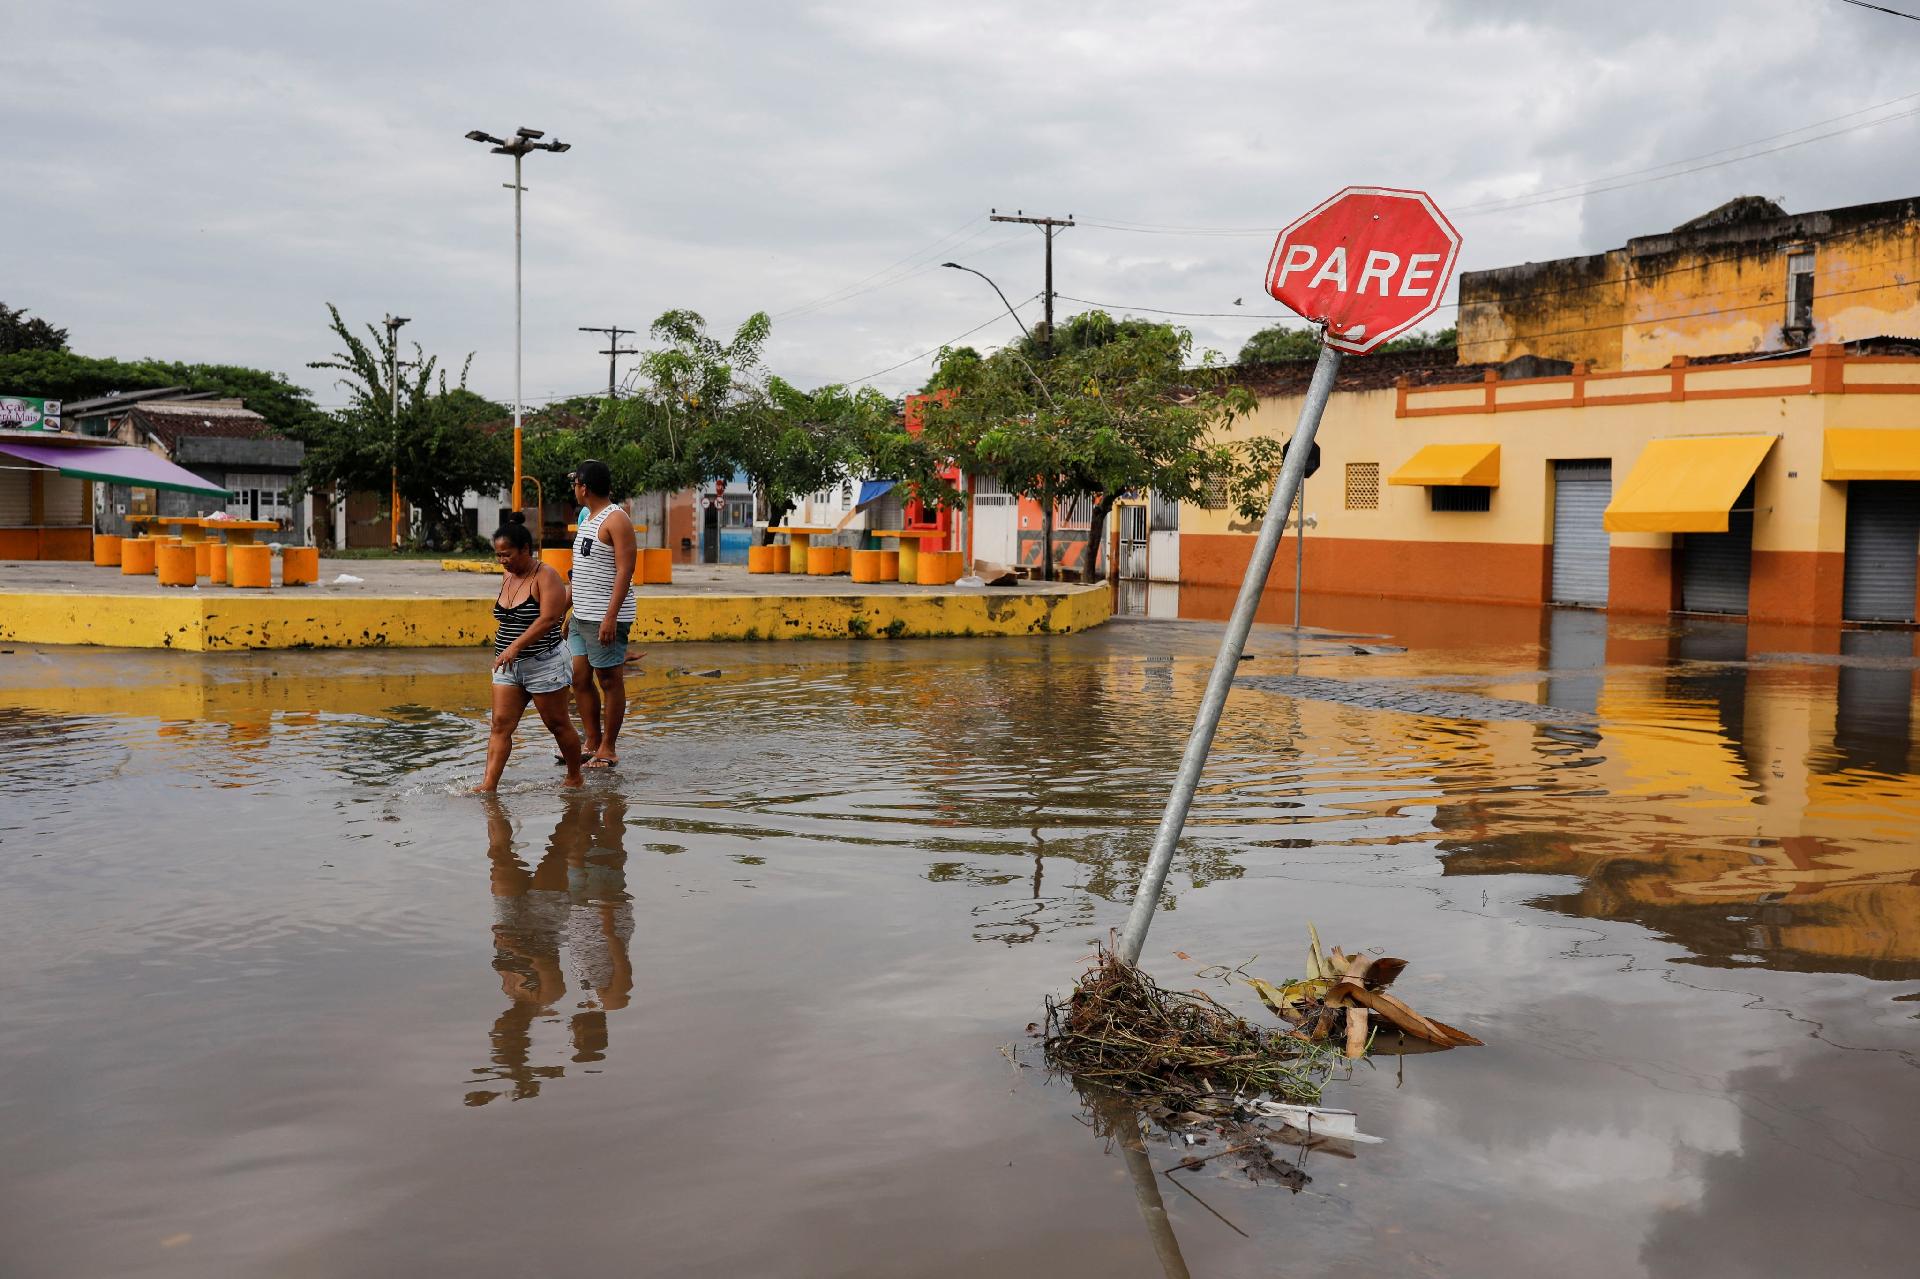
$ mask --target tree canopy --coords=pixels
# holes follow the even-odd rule
[[[43,318],[29,318],[26,308],[13,308],[0,301],[0,356],[31,351],[65,351],[67,343],[68,330],[56,327]]]
[[[301,488],[387,492],[396,468],[401,499],[422,513],[428,541],[449,546],[464,540],[463,500],[467,491],[498,491],[511,482],[511,441],[504,434],[476,429],[478,424],[501,416],[508,410],[465,388],[469,356],[453,386],[437,361],[414,343],[412,360],[399,362],[399,378],[393,377],[394,339],[380,327],[368,323],[366,339],[354,333],[330,303],[331,329],[342,349],[308,367],[333,371],[349,402],[341,410],[319,415],[292,433],[306,446],[301,475]]]
[[[1089,569],[1096,572],[1107,515],[1124,495],[1156,492],[1171,501],[1191,500],[1228,465],[1227,454],[1214,443],[1214,433],[1253,406],[1250,392],[1226,382],[1214,353],[1192,365],[1190,332],[1173,325],[1094,312],[1079,314],[1058,329],[1050,353],[1031,342],[1019,342],[976,361],[961,361],[949,372],[955,394],[928,403],[923,413],[928,444],[972,472],[994,475],[1006,491],[1037,500],[1043,515],[1043,575],[1052,576],[1052,511],[1057,502],[1083,497],[1091,500]]]
[[[1321,344],[1316,329],[1296,324],[1279,324],[1262,329],[1251,336],[1241,348],[1237,360],[1241,365],[1316,358]],[[1421,351],[1442,352],[1457,347],[1457,327],[1451,326],[1436,331],[1412,333],[1386,341],[1370,354],[1391,354]]]

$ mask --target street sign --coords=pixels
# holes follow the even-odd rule
[[[62,402],[58,400],[8,396],[0,396],[0,429],[46,431],[57,432],[62,430]]]
[[[1315,441],[1309,451],[1306,466],[1302,474],[1302,478],[1310,478],[1316,473],[1320,466],[1321,458],[1321,452],[1319,444]],[[1291,439],[1282,444],[1282,458],[1283,464],[1286,457],[1288,448],[1291,443]]]
[[[1461,242],[1457,232],[1424,192],[1376,187],[1348,187],[1289,225],[1278,236],[1267,268],[1266,285],[1271,296],[1309,320],[1327,325],[1325,342],[1341,350],[1363,354],[1419,323],[1439,307],[1450,279]]]

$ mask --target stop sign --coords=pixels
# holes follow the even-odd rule
[[[1461,239],[1425,192],[1389,188],[1348,187],[1285,228],[1278,236],[1266,274],[1269,295],[1311,321],[1326,323],[1326,343],[1348,352],[1363,353],[1420,322],[1439,306],[1452,273]]]

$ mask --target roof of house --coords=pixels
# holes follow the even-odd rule
[[[222,438],[243,439],[270,438],[276,434],[261,415],[245,408],[238,400],[177,403],[173,401],[146,402],[132,405],[129,416],[141,431],[157,439],[170,449],[182,438]]]
[[[112,412],[142,402],[158,400],[177,401],[192,401],[214,398],[216,393],[208,391],[194,392],[184,385],[114,393],[82,400],[70,400],[65,403],[64,411],[68,416],[91,415]]]
[[[1349,357],[1342,360],[1335,389],[1342,392],[1392,389],[1403,376],[1411,386],[1481,381],[1485,372],[1496,364],[1456,364],[1456,347]],[[1229,374],[1232,381],[1264,397],[1305,393],[1317,361],[1314,357],[1291,360],[1236,366]]]

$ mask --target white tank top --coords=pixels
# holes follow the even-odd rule
[[[573,615],[584,623],[596,626],[604,619],[617,573],[617,565],[613,547],[598,539],[598,533],[607,516],[617,507],[609,503],[598,515],[580,520],[575,541],[572,578],[573,600]],[[635,618],[635,597],[630,584],[616,616],[618,622],[632,622]],[[637,577],[637,549],[635,572]]]

